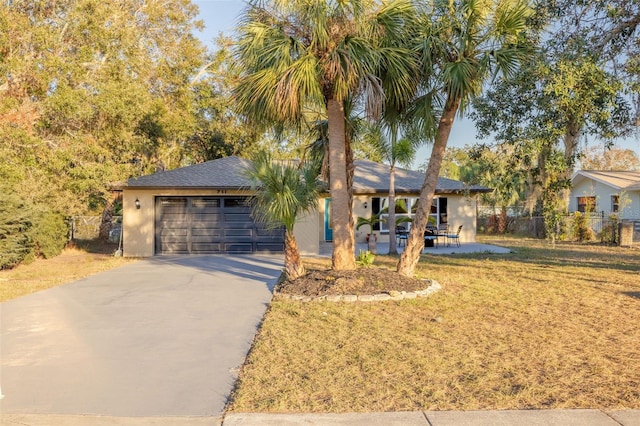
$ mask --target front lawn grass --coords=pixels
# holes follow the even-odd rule
[[[505,255],[490,254],[423,256],[418,270],[420,277],[436,279],[444,288],[426,299],[364,303],[294,302],[274,298],[241,373],[229,410],[237,412],[338,412],[436,410],[589,408],[640,409],[640,251],[597,244],[585,245],[562,243],[552,246],[542,240],[503,238],[481,241],[510,247],[516,252]],[[394,268],[397,258],[378,255],[376,265]]]

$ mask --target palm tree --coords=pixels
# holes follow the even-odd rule
[[[367,0],[254,0],[249,2],[238,30],[237,56],[244,72],[235,91],[235,98],[240,109],[248,116],[263,122],[299,126],[312,111],[321,111],[328,121],[330,189],[334,241],[333,245],[332,268],[336,270],[355,269],[353,222],[351,212],[350,184],[347,173],[351,150],[345,135],[345,105],[363,98],[365,109],[372,115],[381,104],[382,87],[376,75],[383,63],[399,77],[394,89],[400,92],[406,89],[401,68],[406,67],[411,57],[409,50],[387,40],[404,36],[404,24],[415,14],[410,0],[398,0],[387,2]]]
[[[321,184],[318,178],[319,168],[315,163],[301,163],[297,166],[283,162],[277,163],[272,160],[269,154],[262,152],[255,155],[251,165],[247,172],[253,183],[252,188],[256,194],[251,200],[253,214],[256,219],[271,228],[285,227],[285,248],[284,273],[287,279],[295,279],[305,274],[305,269],[302,262],[293,230],[297,219],[302,215],[316,209],[318,197],[321,188]]]
[[[396,211],[395,184],[395,174],[397,165],[409,167],[414,158],[416,152],[423,139],[416,137],[414,132],[410,132],[410,136],[399,139],[399,128],[403,124],[398,120],[388,121],[388,119],[385,119],[379,124],[369,129],[367,137],[368,141],[390,166],[389,179],[388,214],[387,220],[389,231],[389,254],[397,254],[395,228],[397,223],[395,215]],[[404,129],[409,131],[409,126],[405,122]]]
[[[397,271],[404,276],[413,276],[424,245],[423,232],[427,224],[429,211],[435,192],[438,177],[455,116],[459,111],[463,113],[469,101],[480,94],[483,86],[490,74],[502,73],[509,74],[515,72],[526,51],[522,46],[527,26],[527,19],[531,12],[528,0],[434,0],[421,16],[424,21],[417,45],[423,64],[426,96],[432,99],[434,105],[444,105],[439,115],[435,139],[407,245],[397,265]],[[435,109],[431,108],[425,112],[426,116],[433,114]]]

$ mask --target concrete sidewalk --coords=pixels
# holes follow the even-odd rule
[[[289,426],[302,425],[331,426],[336,425],[341,426],[487,426],[636,426],[640,426],[640,410],[629,410],[605,412],[600,410],[588,409],[579,409],[575,410],[510,410],[488,411],[442,411],[336,414],[248,414],[242,413],[226,415],[222,426],[246,426],[250,425],[269,426]]]
[[[605,411],[592,409],[576,409],[574,410],[501,410],[479,411],[431,411],[368,413],[326,414],[280,414],[238,413],[228,414],[224,419],[215,416],[209,417],[118,417],[71,415],[0,415],[0,425],[5,426],[220,426],[295,426],[303,425],[326,426],[640,426],[640,410]]]

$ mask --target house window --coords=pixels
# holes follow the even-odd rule
[[[619,206],[620,208],[619,201],[620,203],[619,195],[612,195],[611,198],[611,211],[612,213],[616,213],[619,212]]]
[[[586,196],[582,197],[577,197],[577,210],[583,213],[587,213],[595,211],[596,200],[595,196]]]
[[[402,217],[413,218],[417,210],[418,198],[401,197],[396,199],[395,211],[397,220]],[[442,197],[433,199],[429,219],[429,224],[438,224],[447,222],[447,198]],[[381,218],[388,219],[388,197],[372,197],[372,213],[375,214],[382,212]],[[388,223],[386,221],[375,225],[373,230],[379,230],[384,233],[389,231]],[[411,228],[411,223],[407,223],[407,228]]]
[[[372,200],[372,214],[375,215],[381,212],[381,199],[378,197],[373,197]],[[373,230],[375,231],[379,231],[380,229],[380,223],[378,222],[373,225]]]
[[[225,208],[240,207],[245,207],[249,205],[249,203],[248,198],[242,197],[230,197],[224,199],[224,204]]]

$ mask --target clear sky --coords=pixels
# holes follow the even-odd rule
[[[205,31],[195,34],[212,49],[214,45],[213,41],[220,32],[231,35],[245,4],[242,0],[192,0],[200,9],[199,18],[203,20],[206,26]],[[467,145],[473,145],[476,139],[475,127],[472,121],[457,117],[452,130],[448,146],[463,147]],[[640,157],[640,135],[635,135],[623,140],[619,140],[616,145],[622,148],[633,149]],[[430,155],[430,148],[426,146],[420,150],[414,162],[414,167],[424,164]],[[588,141],[590,146],[602,143],[591,137]]]

